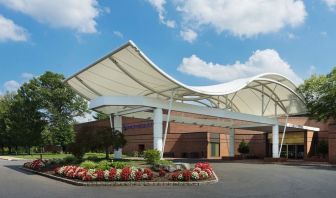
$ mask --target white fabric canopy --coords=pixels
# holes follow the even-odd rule
[[[231,82],[208,86],[188,86],[171,77],[154,64],[150,59],[146,57],[136,45],[131,41],[112,52],[97,61],[81,71],[70,77],[65,81],[78,93],[90,101],[100,96],[144,96],[170,100],[169,99],[172,95],[176,102],[184,102],[207,106],[213,108],[217,108],[249,114],[258,115],[271,116],[289,114],[289,115],[302,114],[306,112],[304,101],[302,95],[298,93],[294,84],[284,76],[273,73],[265,73],[254,77],[242,79],[238,79]]]

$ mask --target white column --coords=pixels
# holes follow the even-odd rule
[[[162,141],[163,136],[162,131],[163,133],[163,114],[162,109],[158,108],[155,108],[153,112],[153,148],[160,151],[162,155],[162,151],[163,139]]]
[[[272,157],[275,158],[279,158],[279,126],[277,125],[273,125],[272,128]]]
[[[235,130],[234,128],[230,128],[230,132],[229,136],[230,134],[229,143],[229,155],[230,157],[234,157],[235,153]]]
[[[118,131],[122,132],[122,116],[114,116],[114,126],[115,130],[119,130]],[[120,149],[114,149],[114,158],[117,159],[121,159],[122,157],[122,148],[118,148]]]

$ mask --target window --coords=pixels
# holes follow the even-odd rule
[[[219,157],[219,147],[220,149],[219,143],[210,143],[211,147],[211,157]]]
[[[219,157],[220,155],[220,134],[216,133],[211,133],[210,136],[210,141],[211,153],[211,157]]]

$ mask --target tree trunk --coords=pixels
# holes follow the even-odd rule
[[[107,147],[109,146],[105,147],[105,151],[106,157],[104,158],[109,159],[109,147]]]

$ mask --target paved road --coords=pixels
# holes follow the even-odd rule
[[[158,198],[171,197],[169,198],[186,197],[194,198],[201,197],[209,197],[213,198],[218,197],[304,197],[336,197],[336,169],[328,167],[291,166],[267,164],[225,163],[212,163],[220,180],[219,183],[205,186],[175,187],[150,187],[146,186],[142,187],[80,187],[71,185],[40,176],[24,172],[18,168],[23,162],[0,160],[0,198],[11,198],[22,197],[26,198],[55,197],[75,197],[80,198],[93,197],[97,198],[102,197],[119,197],[117,198],[130,197],[134,198],[139,197]]]

